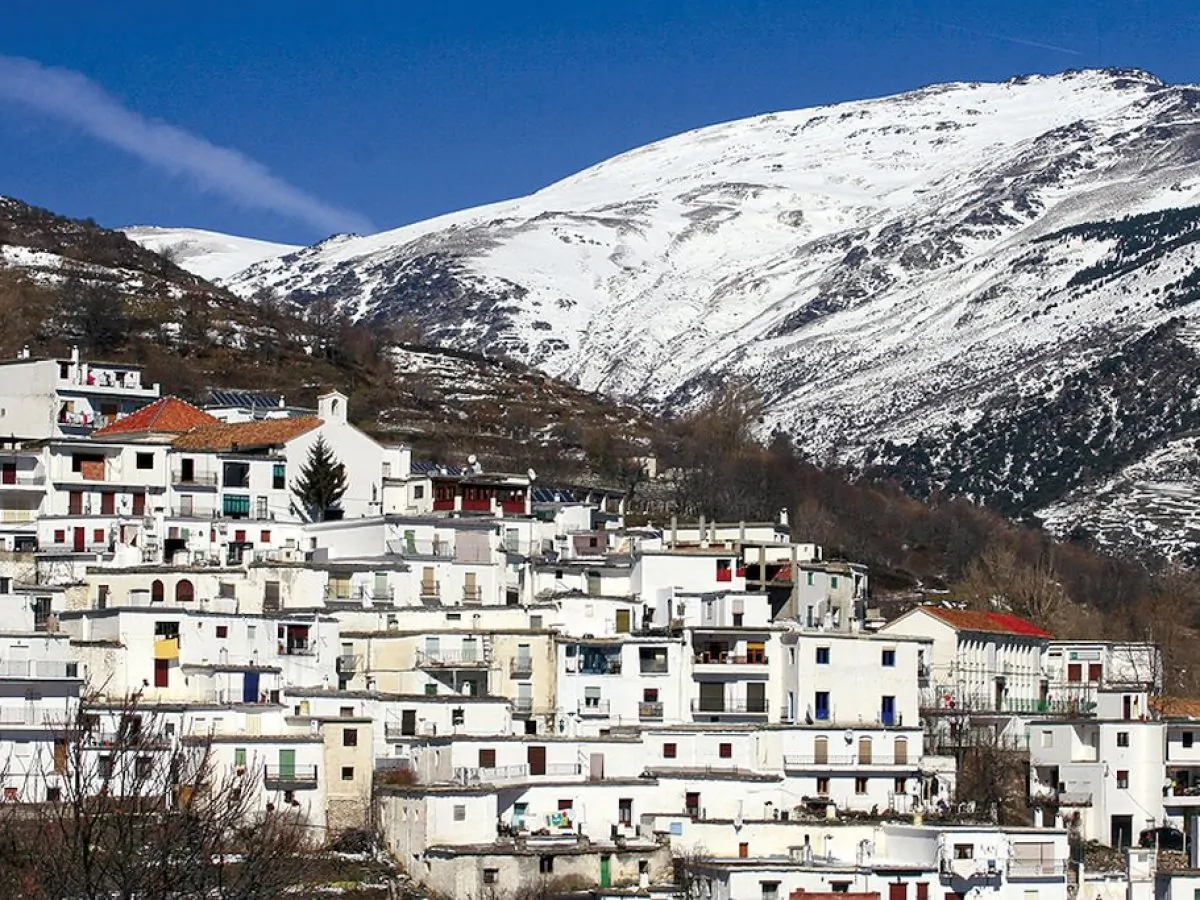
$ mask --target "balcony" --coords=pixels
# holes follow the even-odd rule
[[[517,678],[523,678],[530,677],[533,672],[533,664],[531,658],[523,657],[517,657],[510,660],[509,671],[510,677]]]
[[[29,489],[39,490],[46,485],[46,475],[38,473],[19,473],[14,475],[8,475],[0,479],[0,490],[12,491],[31,490]]]
[[[0,662],[0,678],[37,679],[62,679],[78,677],[78,662],[59,660],[5,660]]]
[[[171,485],[178,488],[215,488],[218,482],[216,473],[185,473],[180,470],[174,470],[171,475]]]
[[[264,785],[267,790],[278,791],[315,790],[318,786],[318,768],[315,764],[310,766],[265,766],[264,771]]]
[[[514,715],[523,716],[528,716],[532,714],[533,706],[533,700],[529,697],[519,697],[511,701]]]
[[[480,605],[482,602],[482,588],[478,587],[463,587],[462,603],[465,605]]]
[[[712,654],[708,653],[697,653],[693,659],[694,672],[699,675],[726,674],[752,674],[766,677],[768,660],[764,655],[749,655],[729,653]]]
[[[457,784],[465,785],[486,784],[495,784],[525,780],[529,778],[531,768],[526,764],[492,767],[456,767],[453,778]]]
[[[418,668],[456,668],[475,669],[488,667],[486,656],[477,650],[440,650],[436,651],[417,651],[416,664]]]
[[[419,599],[423,602],[440,602],[441,595],[440,582],[422,582],[419,588]]]
[[[336,669],[339,674],[349,676],[354,674],[361,663],[361,656],[357,654],[340,654],[336,660]]]
[[[1170,788],[1164,801],[1164,806],[1177,807],[1200,808],[1200,785],[1177,785]]]
[[[1064,860],[1040,860],[1036,861],[1010,860],[1007,866],[1007,871],[1009,879],[1027,879],[1065,876],[1068,872],[1068,862]]]
[[[639,702],[638,707],[639,720],[654,721],[662,720],[664,716],[664,708],[662,702]]]
[[[391,603],[394,598],[394,591],[390,588],[376,590],[372,587],[367,585],[342,585],[326,584],[323,598],[327,601],[342,602],[352,602],[369,601],[373,603]]]
[[[721,701],[693,698],[691,704],[692,713],[713,716],[728,715],[766,716],[768,709],[766,697],[754,699],[728,698]]]
[[[820,770],[831,768],[856,769],[915,769],[917,765],[916,757],[906,754],[873,753],[868,756],[856,754],[816,754],[812,755],[790,754],[784,756],[784,768],[791,771]]]
[[[581,717],[587,717],[608,718],[610,709],[610,701],[606,700],[586,700],[578,704],[577,711]]]

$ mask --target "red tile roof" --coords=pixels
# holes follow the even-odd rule
[[[963,610],[929,606],[923,606],[918,608],[959,630],[1049,638],[1054,636],[1036,625],[1016,615],[979,610]]]
[[[238,423],[222,423],[194,428],[173,441],[174,448],[182,450],[220,452],[231,452],[235,447],[241,450],[259,449],[279,446],[321,425],[323,421],[317,417],[291,417]]]
[[[140,409],[93,433],[94,437],[102,438],[121,435],[153,433],[183,433],[197,427],[219,424],[219,420],[183,400],[168,395]]]

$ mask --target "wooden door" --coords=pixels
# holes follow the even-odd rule
[[[544,775],[546,772],[546,746],[531,746],[527,748],[527,759],[530,775]]]
[[[907,883],[889,883],[888,900],[907,900]]]
[[[631,629],[631,614],[629,609],[618,609],[616,612],[616,633],[629,633]]]
[[[589,759],[590,766],[589,771],[589,779],[592,781],[602,781],[604,778],[604,753],[591,753]]]
[[[86,548],[86,529],[82,527],[76,527],[73,531],[73,548],[74,552],[85,552]]]
[[[859,739],[858,748],[859,764],[870,764],[872,761],[872,740],[868,737],[863,737]]]

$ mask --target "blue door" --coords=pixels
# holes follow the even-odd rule
[[[895,724],[895,696],[884,696],[881,703],[880,720],[882,725],[887,726],[891,726]]]
[[[246,672],[244,677],[243,694],[243,703],[257,703],[259,698],[259,685],[260,673],[256,672]]]

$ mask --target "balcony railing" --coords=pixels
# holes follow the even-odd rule
[[[5,660],[0,662],[0,677],[11,678],[71,678],[78,677],[78,662],[58,660]]]
[[[10,476],[0,481],[0,488],[40,487],[45,485],[46,479],[45,474],[33,474],[19,473],[13,476]]]
[[[440,582],[422,582],[419,588],[419,598],[424,601],[429,600],[440,600],[441,593]]]
[[[1050,876],[1065,875],[1068,871],[1068,862],[1063,860],[1022,861],[1009,860],[1007,868],[1009,878],[1034,878]]]
[[[266,766],[264,773],[264,785],[267,790],[287,791],[292,790],[312,790],[318,787],[318,768],[315,764],[308,766],[292,766],[288,767]]]
[[[531,715],[533,707],[533,702],[532,698],[526,697],[518,697],[512,701],[513,712],[518,715]]]
[[[789,754],[784,756],[784,769],[793,769],[811,767],[841,767],[845,768],[866,767],[917,767],[916,756],[909,754],[873,753],[868,756],[857,754]]]
[[[171,482],[173,486],[215,487],[218,482],[216,473],[185,473],[180,470],[173,470],[171,477]]]
[[[606,700],[598,700],[588,701],[586,700],[578,704],[577,711],[580,716],[589,717],[608,717],[610,708],[610,701]]]
[[[511,677],[528,677],[532,675],[533,669],[532,658],[518,657],[510,661],[509,671]]]
[[[482,588],[478,587],[463,587],[462,603],[470,605],[482,604]]]
[[[694,713],[710,715],[766,715],[768,708],[766,698],[755,699],[727,698],[721,701],[692,698],[691,707]]]
[[[640,702],[638,706],[639,719],[644,720],[661,720],[664,716],[663,702]]]
[[[529,778],[530,768],[527,764],[492,767],[457,767],[454,771],[454,781],[459,784],[467,785],[485,783],[499,783],[523,780]]]
[[[340,654],[336,660],[336,668],[339,673],[348,675],[354,673],[359,667],[361,660],[361,656],[357,654]]]
[[[730,665],[766,666],[768,662],[767,656],[724,653],[717,654],[703,653],[694,655],[694,664],[707,666]]]
[[[416,662],[419,668],[480,668],[488,666],[488,662],[483,653],[479,651],[443,650],[430,652],[418,650]]]
[[[378,602],[391,602],[395,596],[391,588],[377,590],[367,585],[354,585],[348,586],[326,585],[324,596],[327,601],[357,601],[368,600]]]

